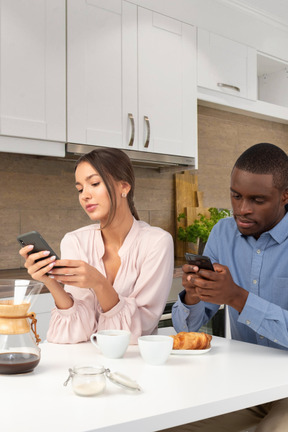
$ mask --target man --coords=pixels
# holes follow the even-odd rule
[[[288,349],[288,215],[285,207],[288,202],[288,155],[277,146],[262,142],[247,149],[237,160],[232,170],[230,188],[233,217],[220,220],[213,228],[204,251],[212,260],[215,272],[201,269],[195,266],[183,265],[183,290],[180,294],[178,300],[173,306],[172,314],[173,324],[176,331],[196,331],[213,317],[222,303],[228,306],[232,338],[238,340],[286,350]],[[288,430],[288,398],[276,402],[187,425],[185,430],[222,431],[236,432],[257,423],[257,432],[283,432]]]

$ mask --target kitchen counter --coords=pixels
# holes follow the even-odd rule
[[[167,302],[174,302],[177,300],[178,294],[182,289],[182,281],[181,283],[182,275],[182,267],[183,263],[177,261],[175,264],[173,279],[173,282],[170,294]],[[20,268],[17,269],[0,270],[0,279],[27,279],[32,280],[32,279],[25,268]],[[14,294],[9,292],[5,293],[0,293],[0,298],[6,297],[10,297]],[[44,286],[42,289],[40,294],[47,293],[50,291]]]
[[[0,279],[21,279],[32,280],[26,269],[19,268],[19,269],[0,270]],[[3,292],[0,292],[0,298],[12,297],[15,294],[11,291],[10,293],[9,291],[5,292],[1,291]],[[49,293],[49,290],[44,285],[40,293],[40,294]]]
[[[14,269],[0,270],[0,279],[12,279],[16,278],[31,279],[25,268],[16,268],[18,269]],[[185,262],[180,260],[176,260],[175,262],[174,273],[173,278],[181,277],[182,273],[182,267]]]
[[[0,270],[0,279],[32,279],[25,268],[16,268],[18,269],[14,269]]]
[[[41,360],[37,368],[32,373],[20,375],[0,375],[1,430],[12,432],[48,432],[61,429],[62,432],[90,432],[94,431],[117,432],[151,432],[244,408],[282,398],[288,397],[288,376],[285,372],[287,364],[288,353],[284,351],[226,339],[213,336],[211,351],[202,355],[171,355],[166,364],[162,366],[152,366],[145,364],[140,355],[137,346],[130,346],[123,359],[107,359],[102,356],[97,348],[89,342],[72,345],[60,345],[47,343],[41,344]],[[142,392],[135,393],[124,390],[107,381],[107,387],[104,394],[93,397],[79,397],[74,394],[70,382],[67,387],[62,386],[68,375],[68,368],[80,363],[96,363],[106,365],[112,372],[118,371],[137,381],[142,388]],[[172,329],[164,329],[166,333],[172,334]]]

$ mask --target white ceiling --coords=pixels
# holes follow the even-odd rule
[[[283,25],[288,26],[288,0],[223,0],[225,1],[239,7],[247,9],[251,12],[254,12],[262,15],[267,18],[271,19]]]

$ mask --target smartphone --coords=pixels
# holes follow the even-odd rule
[[[199,269],[204,269],[214,271],[214,269],[211,261],[209,257],[195,254],[189,253],[185,253],[185,257],[188,264],[194,265],[199,267]]]
[[[23,247],[29,245],[34,245],[34,248],[27,254],[31,255],[30,254],[42,251],[50,251],[49,255],[38,260],[36,261],[40,261],[41,259],[45,259],[50,256],[56,256],[56,260],[60,259],[57,255],[44,239],[40,234],[39,232],[35,231],[30,231],[32,232],[25,233],[18,236],[17,239],[21,246]]]

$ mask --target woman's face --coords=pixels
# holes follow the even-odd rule
[[[105,221],[108,217],[111,205],[108,192],[103,180],[95,169],[87,162],[81,162],[78,166],[75,173],[75,179],[76,181],[75,185],[79,193],[79,202],[92,221]]]

